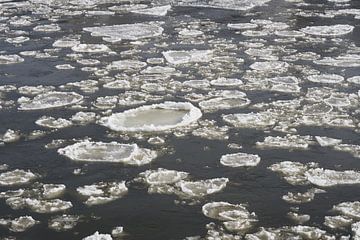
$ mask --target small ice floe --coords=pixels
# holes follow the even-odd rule
[[[3,134],[0,134],[0,142],[9,143],[15,142],[19,140],[21,137],[21,136],[20,132],[15,130],[9,129]]]
[[[309,183],[306,176],[305,175],[306,171],[311,168],[314,164],[315,163],[309,163],[306,165],[302,164],[298,162],[283,161],[283,162],[273,164],[268,168],[272,171],[280,174],[289,184],[296,185],[305,185],[309,184]]]
[[[258,165],[260,161],[260,157],[259,156],[255,154],[241,153],[236,153],[232,154],[227,154],[222,156],[220,160],[220,163],[225,166],[232,167],[253,167]]]
[[[86,140],[66,147],[58,150],[58,153],[67,157],[74,161],[87,162],[105,162],[122,163],[130,165],[142,165],[150,163],[153,159],[157,157],[156,152],[148,149],[138,147],[138,144],[122,144],[115,142],[106,143],[102,142],[91,142]]]
[[[107,66],[106,69],[110,71],[130,70],[138,70],[143,68],[147,66],[147,63],[145,62],[140,61],[136,60],[117,60],[119,61],[114,61]]]
[[[39,177],[39,176],[35,174],[28,170],[29,171],[26,171],[22,170],[17,169],[10,171],[1,173],[0,176],[0,185],[4,186],[21,185],[26,184],[34,180]]]
[[[76,45],[71,48],[74,52],[87,53],[100,53],[109,52],[111,51],[109,47],[103,44],[80,44]]]
[[[316,193],[324,193],[325,191],[318,189],[313,188],[303,193],[296,193],[288,192],[287,195],[285,195],[281,198],[285,201],[292,204],[299,204],[311,202],[314,198]]]
[[[173,194],[177,195],[180,199],[196,200],[204,197],[207,195],[219,192],[220,191],[225,188],[229,180],[228,178],[218,178],[195,181],[188,180],[189,174],[185,172],[170,170],[160,168],[156,170],[149,170],[139,174],[139,178],[136,179],[136,181],[142,182],[148,186],[148,193],[167,194]]]
[[[33,28],[33,31],[40,32],[56,32],[61,30],[60,26],[56,24],[49,24],[47,25],[39,25]]]
[[[112,237],[117,238],[122,236],[123,234],[124,236],[124,228],[122,226],[118,226],[114,228],[113,228],[111,232]]]
[[[338,215],[339,216],[325,216],[324,225],[328,227],[333,229],[344,230],[346,229],[354,222],[352,218],[346,216],[342,216]]]
[[[19,110],[36,110],[62,107],[75,104],[80,102],[83,98],[83,96],[78,94],[74,92],[58,92],[52,91],[54,92],[41,93],[43,94],[38,95],[32,99],[27,101],[23,101],[20,103]]]
[[[60,199],[41,199],[29,198],[15,197],[11,197],[7,199],[6,200],[6,204],[10,206],[14,210],[27,208],[34,212],[39,213],[51,213],[68,210],[68,209],[72,208],[73,204],[69,201],[65,201]]]
[[[108,117],[105,117],[100,120],[100,124],[109,128],[115,131],[136,132],[140,131],[147,132],[151,132],[164,131],[189,125],[196,122],[202,115],[201,111],[190,103],[184,102],[165,102],[163,103],[143,106],[125,111],[121,113],[115,113]]]
[[[231,23],[227,24],[227,27],[231,29],[238,30],[245,30],[254,29],[258,28],[258,25],[253,23],[234,23],[230,24]]]
[[[98,231],[96,232],[92,235],[86,237],[81,240],[111,240],[113,239],[110,234],[100,234]]]
[[[68,120],[61,118],[55,119],[54,117],[44,116],[35,121],[36,124],[43,127],[54,129],[59,129],[69,127],[72,125],[72,122]]]
[[[61,38],[63,39],[59,39],[54,42],[52,46],[54,47],[61,48],[71,48],[75,46],[80,44],[80,41],[76,39],[68,38]]]
[[[7,227],[11,232],[24,232],[26,231],[38,223],[40,222],[35,220],[30,216],[22,216],[20,217],[12,220],[10,219],[0,219],[0,225]]]
[[[289,219],[290,219],[297,224],[304,224],[304,223],[309,221],[310,219],[310,215],[306,214],[299,214],[295,212],[289,212],[287,215]]]
[[[23,95],[30,96],[36,96],[43,93],[51,92],[56,88],[53,86],[48,86],[39,85],[35,86],[23,86],[18,88],[18,92]]]
[[[314,63],[320,65],[332,66],[337,67],[351,68],[354,67],[360,67],[360,55],[350,54],[346,55],[344,55],[336,57],[325,57],[322,59],[318,60],[314,60]]]
[[[315,136],[316,141],[320,144],[319,145],[323,147],[336,146],[342,143],[342,140],[340,139],[331,138],[327,137]]]
[[[20,63],[24,62],[24,59],[21,57],[17,55],[13,54],[14,55],[0,55],[0,65],[4,65]]]
[[[95,122],[96,118],[96,113],[92,112],[85,112],[79,111],[81,112],[78,112],[71,117],[71,121],[75,124],[85,125],[86,124],[93,122]]]
[[[237,128],[248,128],[263,129],[272,128],[276,123],[276,119],[274,115],[269,112],[260,112],[258,113],[243,113],[233,114],[223,115],[222,117],[225,122],[230,124]]]
[[[330,170],[328,169],[317,168],[315,169],[309,169],[305,174],[309,182],[320,187],[328,187],[340,185],[347,185],[360,184],[360,172],[354,171],[353,170],[341,171]]]
[[[355,27],[350,25],[344,24],[335,24],[337,25],[319,26],[308,26],[299,30],[302,32],[311,35],[319,36],[324,37],[333,37],[340,36],[348,34],[352,32],[354,28]]]
[[[344,81],[344,77],[340,76],[341,75],[331,74],[321,74],[319,75],[311,75],[307,77],[308,80],[312,82],[318,83],[331,84],[338,84]]]
[[[271,71],[269,72],[280,71],[285,71],[288,69],[289,65],[288,63],[279,61],[266,61],[262,62],[256,62],[251,65],[250,66],[251,69],[258,71],[262,71],[266,72]]]
[[[315,142],[311,136],[307,136],[293,135],[287,134],[287,135],[283,137],[277,136],[276,137],[270,136],[265,137],[264,141],[262,142],[256,142],[256,146],[259,148],[269,148],[290,149],[308,149],[309,145],[313,145]]]
[[[116,81],[112,81],[107,83],[103,85],[104,88],[113,89],[122,89],[126,90],[131,89],[131,83],[129,81],[125,80],[114,80]]]
[[[211,61],[213,57],[213,50],[186,50],[188,51],[182,50],[184,51],[167,51],[162,53],[166,60],[170,63],[176,65],[180,64],[184,64],[200,62],[206,63]]]
[[[84,31],[91,32],[91,36],[102,37],[104,41],[112,42],[121,41],[122,39],[127,40],[137,40],[146,38],[150,38],[159,36],[163,33],[164,29],[156,24],[154,23],[135,23],[133,24],[126,24],[109,26],[93,27],[88,27],[83,29]]]
[[[228,178],[216,178],[212,179],[209,179],[197,181],[190,181],[182,180],[176,183],[175,185],[179,188],[186,198],[201,198],[207,195],[212,194],[219,192],[225,188],[229,180]]]
[[[240,234],[244,234],[254,226],[257,220],[255,213],[250,213],[247,209],[245,205],[241,204],[233,204],[226,202],[211,202],[203,205],[202,210],[203,214],[208,217],[214,219],[222,221],[225,228],[226,229],[231,232],[235,232]]]
[[[355,240],[359,240],[360,238],[360,222],[357,222],[351,225],[351,229],[353,234],[353,239]]]
[[[73,229],[78,223],[80,219],[80,217],[75,215],[69,215],[65,214],[57,216],[51,218],[48,222],[48,228],[59,232],[63,231],[67,231]]]
[[[215,0],[204,1],[192,0],[188,0],[186,1],[180,1],[177,5],[184,6],[196,7],[213,8],[232,10],[235,11],[235,10],[244,11],[249,10],[255,7],[264,5],[265,4],[271,0],[239,0],[235,1],[231,0],[221,0],[223,1]]]
[[[217,97],[207,100],[202,101],[198,104],[202,110],[206,112],[215,112],[221,110],[226,110],[234,108],[242,108],[247,106],[250,104],[250,100],[248,98],[244,97]]]
[[[343,202],[338,204],[334,206],[332,210],[341,214],[352,219],[356,219],[356,220],[360,219],[360,203],[359,201],[356,201],[352,202]]]
[[[211,140],[224,140],[229,139],[228,132],[229,128],[226,126],[222,126],[220,127],[216,125],[216,122],[212,121],[202,121],[198,123],[202,126],[192,131],[192,135],[198,137]]]
[[[128,191],[128,189],[125,184],[125,180],[121,182],[102,182],[90,185],[86,185],[81,187],[76,188],[77,191],[81,196],[86,198],[85,204],[89,206],[104,204],[118,199],[124,196]]]
[[[210,81],[206,80],[187,80],[187,81],[182,82],[183,86],[192,88],[197,89],[206,89],[210,87]]]
[[[353,84],[358,85],[360,85],[360,76],[354,76],[349,78],[346,80],[346,81]]]
[[[299,31],[293,30],[277,30],[279,31],[275,31],[275,35],[280,37],[284,37],[299,38],[304,37],[305,35],[304,33]]]
[[[331,240],[336,238],[325,231],[315,227],[298,225],[296,226],[286,226],[278,228],[270,228],[266,229],[262,228],[257,232],[252,234],[247,234],[245,237],[246,240],[272,239],[282,240],[289,239],[306,239],[311,240],[324,239]]]
[[[130,11],[133,13],[148,15],[155,16],[165,16],[170,9],[171,9],[171,5],[165,5],[163,6],[158,6],[150,8],[140,9]]]
[[[179,34],[180,36],[185,38],[186,37],[192,38],[193,37],[202,36],[204,33],[202,31],[195,29],[189,29],[185,28],[181,30],[180,29]]]
[[[25,36],[19,36],[17,37],[11,38],[7,38],[6,41],[7,42],[14,44],[18,44],[23,43],[30,40],[30,38]]]
[[[360,158],[360,145],[348,144],[339,144],[334,146],[334,149],[338,151],[347,152],[353,155],[354,157],[359,158]]]
[[[239,79],[231,78],[219,78],[215,80],[213,80],[209,83],[213,86],[222,87],[237,87],[242,85],[243,83],[243,81]]]

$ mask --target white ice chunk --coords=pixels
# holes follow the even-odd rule
[[[130,11],[133,13],[148,15],[157,16],[165,16],[170,9],[171,9],[171,5],[166,5],[162,6],[158,6],[150,8],[134,10]]]
[[[252,167],[258,165],[260,161],[260,157],[258,155],[245,153],[236,153],[234,154],[227,154],[222,156],[220,160],[220,163],[225,166],[232,167]]]
[[[197,121],[202,115],[201,111],[190,103],[184,102],[163,102],[165,103],[142,106],[138,108],[128,110],[121,113],[115,113],[109,117],[105,117],[100,120],[100,124],[105,126],[115,131],[120,131],[135,132],[142,131],[146,132],[159,131],[163,131],[179,127],[186,126]]]
[[[17,55],[0,55],[0,65],[14,64],[23,62],[24,60],[23,58]]]
[[[337,25],[321,26],[308,26],[304,28],[300,29],[300,31],[305,33],[311,35],[326,37],[334,37],[338,36],[345,35],[352,32],[354,28],[353,26],[345,24],[335,24]]]
[[[25,184],[37,178],[38,178],[38,176],[30,171],[29,170],[27,171],[17,169],[15,170],[1,173],[0,176],[0,185],[4,186],[19,185]]]
[[[111,240],[114,239],[110,236],[112,235],[106,234],[100,234],[99,232],[95,232],[94,234],[84,238],[81,240]]]
[[[203,62],[203,63],[211,61],[213,57],[213,50],[186,50],[188,51],[182,50],[184,51],[167,51],[162,53],[166,60],[170,63],[175,65],[199,62]]]
[[[351,170],[343,171],[339,171],[317,168],[315,169],[309,169],[305,174],[306,178],[307,176],[308,181],[315,185],[322,187],[329,187],[339,185],[343,185],[360,184],[360,172],[355,171]]]

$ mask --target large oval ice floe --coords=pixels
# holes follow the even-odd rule
[[[308,181],[315,185],[322,187],[329,187],[339,185],[345,185],[360,184],[360,172],[357,172],[352,170],[342,171],[338,171],[326,169],[317,168],[315,169],[309,169],[305,174],[306,178],[307,176]]]
[[[111,42],[115,41],[119,41],[123,39],[128,40],[135,40],[153,37],[160,36],[164,29],[156,24],[150,23],[137,23],[133,24],[126,24],[109,26],[93,27],[84,28],[83,30],[91,33],[92,36],[99,36],[103,37],[103,40]]]
[[[150,163],[153,159],[157,157],[156,152],[148,149],[138,147],[138,144],[122,144],[115,142],[106,143],[102,142],[98,142],[82,141],[58,150],[58,153],[67,157],[74,161],[87,162],[105,162],[122,163],[130,165],[142,165]]]
[[[54,92],[49,92],[38,95],[31,100],[22,101],[20,105],[19,110],[35,110],[53,108],[62,107],[75,104],[80,102],[83,98],[83,96],[78,94],[74,92],[60,92],[52,91]]]
[[[326,37],[333,37],[338,36],[345,35],[352,32],[354,28],[353,26],[345,24],[336,24],[338,25],[320,26],[308,26],[304,28],[300,29],[300,31],[305,33],[311,35]]]
[[[111,116],[102,118],[99,123],[115,131],[124,131],[133,132],[142,131],[146,132],[159,131],[164,131],[175,128],[186,126],[197,121],[202,115],[201,111],[190,103],[184,102],[166,102],[159,104],[147,105],[125,111],[121,113],[112,114]]]

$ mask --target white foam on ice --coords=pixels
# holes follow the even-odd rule
[[[163,131],[175,128],[186,126],[197,121],[202,115],[201,111],[190,103],[184,102],[166,102],[159,104],[147,105],[125,111],[121,113],[115,113],[108,117],[105,117],[100,120],[100,124],[105,126],[115,131],[135,132],[142,131],[146,132]]]

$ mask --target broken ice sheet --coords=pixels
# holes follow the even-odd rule
[[[26,231],[35,225],[39,223],[40,222],[35,220],[30,216],[22,216],[12,220],[10,219],[0,219],[0,225],[2,225],[8,227],[10,231],[15,232],[24,232]]]
[[[170,130],[171,129],[186,126],[196,122],[202,115],[201,111],[190,103],[184,102],[165,102],[160,104],[148,105],[142,106],[138,108],[128,110],[121,113],[117,113],[113,114],[109,117],[105,117],[100,120],[100,124],[105,126],[115,131],[134,132],[142,131],[147,132],[153,132]]]
[[[69,201],[65,201],[60,199],[41,199],[29,198],[15,197],[11,197],[7,199],[6,200],[6,204],[10,206],[14,210],[27,208],[28,209],[34,212],[39,213],[51,213],[68,210],[68,209],[72,208],[73,204]]]
[[[163,6],[156,6],[151,8],[139,9],[133,10],[130,12],[134,13],[147,15],[156,16],[165,16],[170,9],[171,9],[171,5],[165,5]]]
[[[360,172],[351,170],[342,171],[338,171],[326,169],[317,168],[315,169],[309,169],[305,174],[309,182],[320,187],[329,187],[339,185],[345,185],[360,184]]]
[[[60,118],[56,119],[52,117],[44,116],[35,121],[36,124],[40,126],[53,129],[57,129],[64,128],[68,127],[72,125],[71,121],[65,120],[67,119]]]
[[[265,137],[264,141],[262,142],[256,142],[256,146],[259,148],[277,148],[282,149],[280,148],[287,149],[308,149],[309,145],[313,145],[315,142],[313,138],[314,137],[309,136],[291,135],[289,134],[283,137],[277,136],[276,137],[270,136]]]
[[[19,185],[26,184],[34,180],[39,177],[35,174],[28,170],[28,171],[21,170],[17,169],[10,171],[1,173],[0,176],[0,185],[4,186]]]
[[[48,227],[53,230],[60,232],[61,231],[67,231],[72,229],[76,226],[80,219],[80,217],[75,215],[70,215],[64,214],[62,215],[56,216],[51,218],[48,223]]]
[[[125,184],[125,180],[121,182],[102,182],[90,185],[87,185],[80,187],[77,188],[77,191],[81,196],[86,198],[85,204],[89,206],[104,204],[113,201],[122,197],[128,192],[128,189]]]
[[[85,140],[66,147],[58,150],[58,153],[67,157],[74,161],[87,162],[103,162],[122,163],[130,165],[136,165],[138,166],[150,163],[151,161],[157,157],[157,152],[147,149],[138,147],[138,144],[122,144],[115,142],[106,143],[104,142],[92,142]]]

